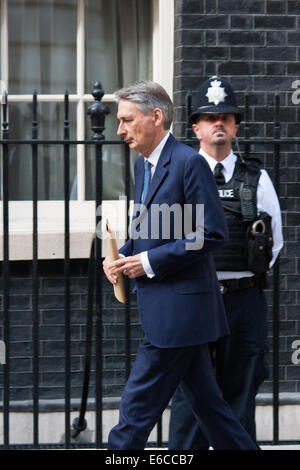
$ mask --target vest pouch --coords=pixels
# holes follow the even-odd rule
[[[268,214],[260,213],[261,217],[250,225],[247,231],[247,240],[246,244],[247,256],[248,269],[255,274],[262,274],[267,272],[272,256],[272,252],[273,240],[271,230],[271,218]]]
[[[266,244],[266,258],[268,262],[269,263],[270,263],[273,257],[273,251],[272,253],[273,243],[273,238],[271,224],[271,218],[268,214],[264,213],[261,213],[262,219],[264,220],[266,228],[265,232]]]
[[[252,238],[248,239],[248,251],[247,255],[248,263],[248,269],[256,274],[261,274],[267,271],[268,267],[268,264],[266,264],[266,253],[265,238],[263,234],[257,234]]]

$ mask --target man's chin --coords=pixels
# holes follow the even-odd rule
[[[227,138],[225,137],[218,137],[220,138],[216,138],[214,143],[216,144],[214,145],[223,145],[227,143]]]

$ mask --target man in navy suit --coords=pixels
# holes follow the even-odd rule
[[[136,279],[138,304],[144,336],[121,400],[119,423],[110,431],[108,449],[131,450],[144,449],[149,435],[179,383],[190,404],[211,446],[216,449],[257,450],[256,446],[235,417],[218,388],[208,349],[208,344],[229,333],[212,257],[212,252],[223,245],[228,237],[224,215],[213,176],[204,158],[190,148],[176,141],[169,131],[173,114],[173,105],[168,95],[160,85],[152,82],[140,82],[117,92],[119,129],[118,133],[130,147],[142,155],[135,162],[135,205],[132,236],[120,251],[120,259],[112,263],[107,257],[103,263],[104,272],[111,283],[115,283],[119,272]],[[169,213],[165,212],[161,208],[170,208]]]

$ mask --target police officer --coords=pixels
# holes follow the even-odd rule
[[[217,376],[224,396],[241,422],[254,440],[256,440],[255,413],[255,398],[259,387],[267,377],[268,373],[265,361],[267,328],[267,307],[263,291],[266,271],[272,267],[283,245],[281,216],[279,202],[273,185],[266,171],[262,169],[258,160],[252,158],[245,160],[239,155],[235,155],[232,150],[232,141],[236,136],[242,116],[237,106],[233,90],[230,84],[218,77],[214,76],[202,84],[196,96],[196,105],[191,116],[193,130],[200,143],[200,153],[207,161],[214,175],[228,224],[229,232],[229,243],[215,254],[215,263],[231,334],[212,347],[212,358],[215,362]],[[172,400],[169,434],[169,449],[208,449],[208,443],[183,396],[179,386]]]

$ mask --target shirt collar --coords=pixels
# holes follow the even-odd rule
[[[152,166],[153,171],[157,165],[160,155],[164,146],[170,135],[170,132],[168,132],[165,136],[160,142],[147,159],[145,157],[144,160],[148,160],[152,165]]]
[[[225,178],[226,182],[232,177],[237,157],[233,152],[232,149],[231,151],[228,156],[227,156],[220,162],[224,167],[223,173]],[[214,159],[214,158],[210,156],[201,148],[200,147],[199,153],[205,158],[208,163],[210,167],[212,172],[213,172],[218,161]]]

